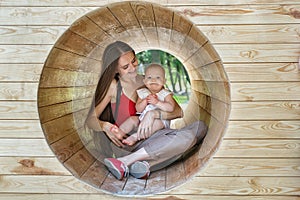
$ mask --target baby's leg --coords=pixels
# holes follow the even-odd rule
[[[133,116],[135,117],[131,117],[125,121],[127,123],[123,123],[120,127],[120,129],[127,133],[128,133],[138,127],[139,121],[139,120],[138,116]],[[127,145],[131,146],[135,144],[137,140],[137,134],[135,133],[133,134],[132,134],[128,137],[121,142]]]
[[[130,132],[136,128],[137,126],[138,128],[139,120],[138,116],[132,116],[130,117],[122,123],[119,127],[121,130],[122,131],[126,134]]]
[[[155,133],[155,132],[164,128],[165,128],[163,123],[162,120],[156,119],[155,119],[153,124],[152,131],[151,135]]]
[[[119,139],[123,139],[125,135],[131,131],[138,126],[139,121],[138,116],[132,116],[130,117],[122,123],[119,127],[115,126],[114,125],[111,129],[111,133],[112,132],[116,135],[117,135]]]
[[[123,143],[128,145],[131,146],[135,144],[138,140],[137,133],[135,133],[131,135],[127,138],[122,141]],[[162,121],[160,120],[154,120],[154,121],[152,129],[151,135],[157,131],[164,128],[164,125]]]

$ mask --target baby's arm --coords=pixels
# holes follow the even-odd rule
[[[136,108],[137,112],[142,113],[140,112],[144,112],[142,111],[146,108],[147,104],[147,101],[145,97],[145,99],[141,99],[139,96],[136,103]]]
[[[152,96],[154,95],[149,95],[148,97],[150,100],[148,102],[156,105],[160,110],[168,112],[173,112],[174,110],[175,105],[175,101],[172,94],[170,94],[165,97],[164,101],[160,101],[155,97]],[[154,99],[155,98],[156,98],[156,100]]]

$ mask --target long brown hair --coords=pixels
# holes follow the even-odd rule
[[[94,110],[97,105],[102,101],[106,95],[113,80],[114,79],[119,80],[117,72],[119,58],[126,52],[132,52],[135,54],[134,50],[126,43],[119,41],[115,41],[117,42],[112,43],[105,48],[102,58],[102,72],[99,80],[97,86],[93,101],[91,106],[86,121]],[[86,134],[91,134],[93,140],[94,145],[90,147],[89,151],[95,153],[96,149],[96,155],[98,158],[98,154],[102,155],[105,157],[109,157],[113,156],[114,152],[112,149],[112,145],[109,139],[105,133],[101,133],[90,129]],[[109,103],[100,115],[99,118],[100,120],[109,122],[114,123],[114,120],[110,103]],[[93,147],[95,147],[94,151]]]
[[[102,73],[98,82],[95,94],[94,105],[95,106],[96,106],[103,100],[107,93],[111,83],[115,78],[117,82],[119,80],[118,75],[116,72],[118,67],[118,63],[120,56],[127,52],[132,52],[135,54],[134,50],[128,44],[121,41],[116,41],[107,46],[105,50],[104,51],[102,58]],[[100,121],[101,120],[109,121],[113,123],[114,122],[113,118],[110,104],[108,104],[104,111],[99,117]]]

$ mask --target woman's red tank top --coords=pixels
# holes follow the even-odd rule
[[[132,116],[135,116],[136,114],[135,102],[134,102],[122,93],[120,96],[120,101],[118,110],[118,114],[117,119],[115,115],[114,117],[116,126],[120,126],[128,117]],[[116,105],[116,103],[111,103],[112,110],[113,114],[115,113]]]

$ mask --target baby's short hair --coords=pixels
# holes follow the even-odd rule
[[[165,75],[165,70],[161,64],[156,63],[152,63],[148,65],[145,70],[145,74],[147,71],[147,69],[152,68],[160,68],[164,73]]]

